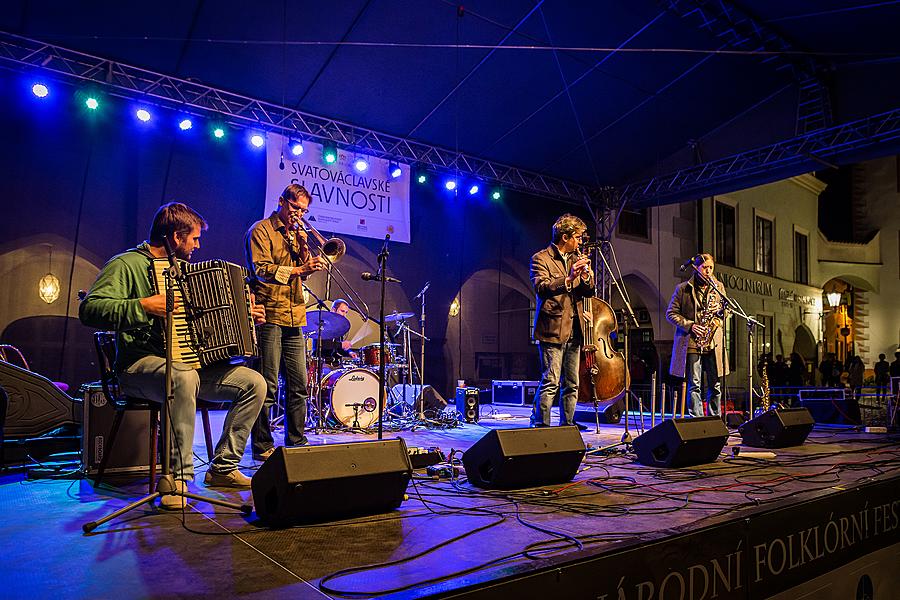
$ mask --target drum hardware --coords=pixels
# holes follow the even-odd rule
[[[406,319],[414,317],[414,313],[410,312],[403,312],[399,313],[395,311],[390,314],[385,316],[384,320],[387,322],[393,322],[402,321]]]
[[[377,403],[375,399],[371,397],[368,397],[362,402],[346,404],[343,406],[353,408],[354,412],[354,420],[351,429],[360,429],[358,418],[359,414],[359,409],[362,408],[367,412],[374,412],[377,407]]]

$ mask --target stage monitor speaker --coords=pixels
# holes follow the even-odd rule
[[[575,421],[587,422],[594,423],[598,416],[600,424],[619,424],[625,407],[624,395],[615,399],[602,402],[598,402],[598,412],[595,416],[593,402],[581,402],[577,404],[575,414]]]
[[[742,443],[746,446],[768,448],[781,448],[802,445],[811,431],[815,422],[809,410],[805,408],[790,408],[792,409],[771,410],[767,411],[741,426],[738,430],[742,438]]]
[[[344,517],[387,512],[400,506],[412,474],[412,468],[405,443],[402,439],[381,440],[284,448],[279,446],[252,477],[251,487],[256,513],[264,523],[275,526],[326,521]]]
[[[480,409],[479,403],[480,393],[478,388],[473,387],[471,388],[457,388],[455,397],[457,411],[463,418],[466,423],[473,423],[478,422]]]
[[[447,406],[447,402],[432,386],[428,385],[423,386],[418,384],[397,384],[392,387],[390,392],[391,398],[401,400],[410,406],[417,408],[420,398],[424,402],[422,410],[429,411],[439,412]]]
[[[585,445],[577,428],[573,426],[491,430],[464,453],[462,459],[468,480],[474,485],[487,488],[510,489],[568,482],[574,477],[585,454]]]
[[[715,462],[726,443],[729,433],[721,418],[717,416],[690,418],[674,418],[663,422],[634,439],[633,446],[640,463],[649,466],[669,468],[679,468]]]

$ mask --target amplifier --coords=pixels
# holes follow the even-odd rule
[[[99,382],[82,385],[79,391],[83,393],[83,414],[82,463],[86,474],[91,475],[96,474],[107,447],[108,438],[116,411],[107,401]],[[145,474],[149,472],[148,451],[150,441],[149,422],[149,410],[130,410],[125,411],[113,451],[106,468],[106,473],[128,473]]]
[[[492,400],[494,404],[500,404],[524,406],[529,406],[533,404],[535,396],[539,387],[539,381],[506,380],[492,380]]]

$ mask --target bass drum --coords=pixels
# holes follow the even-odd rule
[[[355,368],[353,369],[339,369],[332,371],[323,379],[322,386],[325,405],[330,407],[326,423],[334,427],[340,426],[366,428],[376,423],[378,418],[379,377],[367,369]]]

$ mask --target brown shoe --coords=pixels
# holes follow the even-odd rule
[[[167,495],[160,496],[159,503],[160,508],[167,510],[181,510],[185,508],[187,504],[187,498],[183,496],[166,494]],[[176,480],[175,485],[176,489],[181,492],[186,492],[186,482],[182,480]]]
[[[264,462],[274,453],[275,449],[274,447],[260,453],[253,453],[253,459],[260,462]]]
[[[251,485],[251,479],[237,469],[226,474],[222,474],[211,471],[207,471],[204,481],[205,485],[212,487],[222,487],[249,488]]]

